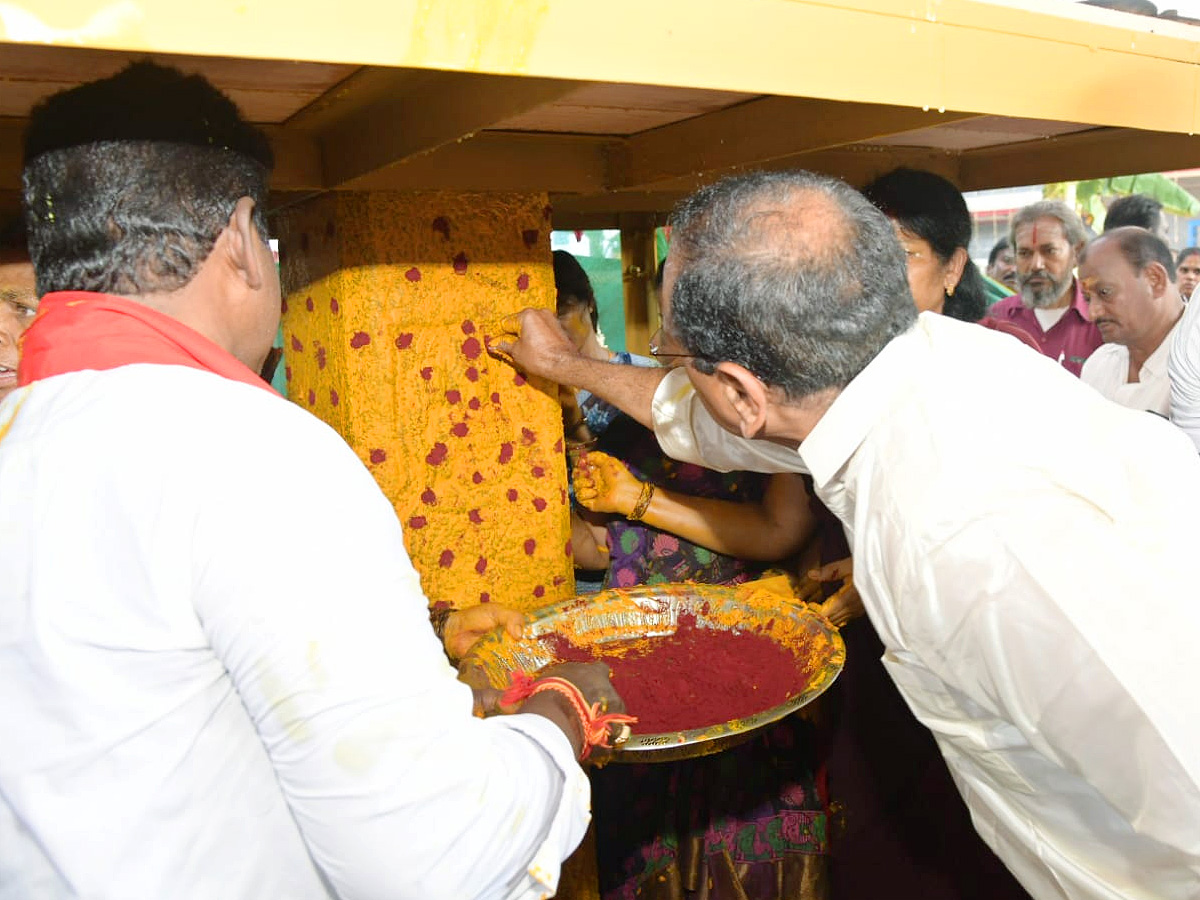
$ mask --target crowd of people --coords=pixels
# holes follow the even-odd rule
[[[982,273],[968,256],[972,223],[961,193],[940,175],[901,168],[858,190],[807,171],[740,174],[700,189],[677,206],[658,292],[663,324],[646,359],[610,352],[596,333],[595,296],[577,261],[556,252],[557,310],[527,309],[488,349],[526,373],[560,383],[580,564],[599,573],[597,587],[691,580],[732,585],[777,570],[808,586],[847,641],[846,670],[815,720],[788,719],[733,751],[684,764],[585,772],[579,762],[620,742],[622,704],[601,664],[567,664],[542,674],[519,708],[459,682],[452,664],[487,629],[521,630],[521,617],[496,605],[430,613],[392,508],[353,453],[333,430],[272,392],[259,376],[279,324],[280,290],[262,211],[272,161],[267,141],[205,80],[146,62],[41,102],[26,134],[23,223],[4,232],[0,256],[0,710],[12,727],[0,747],[0,897],[549,897],[595,806],[602,887],[607,898],[1063,898],[1192,898],[1200,891],[1200,721],[1188,711],[1200,622],[1187,557],[1200,523],[1200,342],[1200,248],[1171,254],[1143,197],[1115,204],[1098,238],[1065,203],[1042,201],[1020,210]],[[257,526],[268,507],[327,548],[323,555]],[[322,491],[299,497],[287,487],[321,471]]]

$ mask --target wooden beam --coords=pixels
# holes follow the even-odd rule
[[[650,188],[661,182],[688,176],[711,176],[738,168],[763,166],[799,154],[862,142],[976,117],[970,113],[930,111],[906,107],[838,102],[803,98],[774,97],[759,99],[634,136],[614,155],[609,186],[616,191],[635,187]]]
[[[272,190],[287,191],[305,191],[322,190],[325,186],[322,170],[320,150],[316,141],[310,136],[278,126],[264,126],[264,130],[270,142],[275,158],[275,166],[271,180]]]
[[[971,190],[1173,170],[1195,167],[1200,157],[1200,136],[1110,128],[1100,128],[1056,137],[971,151],[963,154],[960,162],[961,190]]]
[[[557,230],[588,230],[620,228],[622,213],[643,213],[653,216],[655,226],[664,225],[671,209],[688,192],[681,190],[654,193],[637,191],[600,193],[587,195],[551,193],[552,221],[553,228]]]
[[[76,46],[122,50],[138,56],[159,53],[328,62],[492,73],[498,75],[626,82],[977,111],[991,114],[1181,132],[1200,131],[1196,94],[1197,45],[1194,27],[1165,20],[1095,11],[1069,3],[1012,2],[1008,5],[972,0],[739,0],[607,0],[601,16],[591,4],[542,0],[457,0],[448,3],[431,0],[341,0],[332,15],[328,2],[300,0],[208,4],[204,16],[180,17],[177,0],[58,0],[14,0],[0,30],[0,40],[52,49]],[[1130,85],[1152,85],[1154,89],[1130,90]]]
[[[839,177],[858,188],[895,167],[905,166],[933,171],[958,184],[960,180],[958,155],[944,151],[915,147],[895,147],[875,145],[856,145],[786,157],[755,169],[805,169]],[[621,213],[632,212],[654,214],[657,225],[665,224],[670,211],[685,196],[718,176],[711,175],[705,178],[683,178],[657,185],[654,190],[634,190],[583,195],[552,194],[553,226],[557,229],[580,229],[619,228]]]
[[[381,169],[463,139],[496,122],[555,100],[577,89],[577,83],[551,79],[485,76],[471,73],[403,72],[397,78],[396,91],[330,125],[320,134],[325,182],[330,187],[359,189],[359,181]]]
[[[584,136],[524,133],[484,132],[389,166],[356,180],[356,188],[367,190],[438,190],[595,193],[604,189],[608,139]]]

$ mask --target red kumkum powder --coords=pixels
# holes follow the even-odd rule
[[[707,727],[749,716],[778,705],[803,690],[808,681],[792,652],[762,634],[697,627],[694,616],[683,614],[674,636],[634,642],[635,647],[623,656],[604,656],[605,644],[594,648],[597,652],[574,645],[562,635],[547,635],[539,638],[561,662],[604,661],[612,671],[612,683],[625,702],[628,713],[639,718],[633,728],[636,734],[669,733]],[[607,648],[628,647],[629,642]]]

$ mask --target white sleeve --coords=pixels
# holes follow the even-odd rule
[[[1191,302],[1186,306],[1184,315],[1175,332],[1170,351],[1168,369],[1170,384],[1170,419],[1186,433],[1200,450],[1200,302]]]
[[[459,682],[429,624],[427,602],[407,555],[395,512],[359,460],[333,432],[314,419],[276,433],[274,450],[247,441],[213,464],[197,534],[196,610],[216,653],[222,659],[272,761],[278,780],[314,860],[342,898],[498,898],[547,896],[556,886],[560,863],[581,840],[589,819],[589,786],[566,738],[549,720],[531,715],[476,719],[471,689]]]
[[[700,465],[719,471],[750,471],[770,473],[788,472],[806,474],[807,470],[797,451],[765,441],[747,440],[726,430],[717,423],[697,395],[686,370],[680,366],[665,376],[655,392],[652,407],[656,437],[664,453],[675,459]]]

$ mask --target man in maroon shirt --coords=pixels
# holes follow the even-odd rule
[[[996,303],[989,311],[990,317],[1017,327],[1027,333],[1043,354],[1058,361],[1069,371],[1078,376],[1086,359],[1103,341],[1099,329],[1088,319],[1087,306],[1074,275],[1078,255],[1088,239],[1082,221],[1065,203],[1046,200],[1023,207],[1012,221],[1012,239],[1015,250],[1019,292]]]

